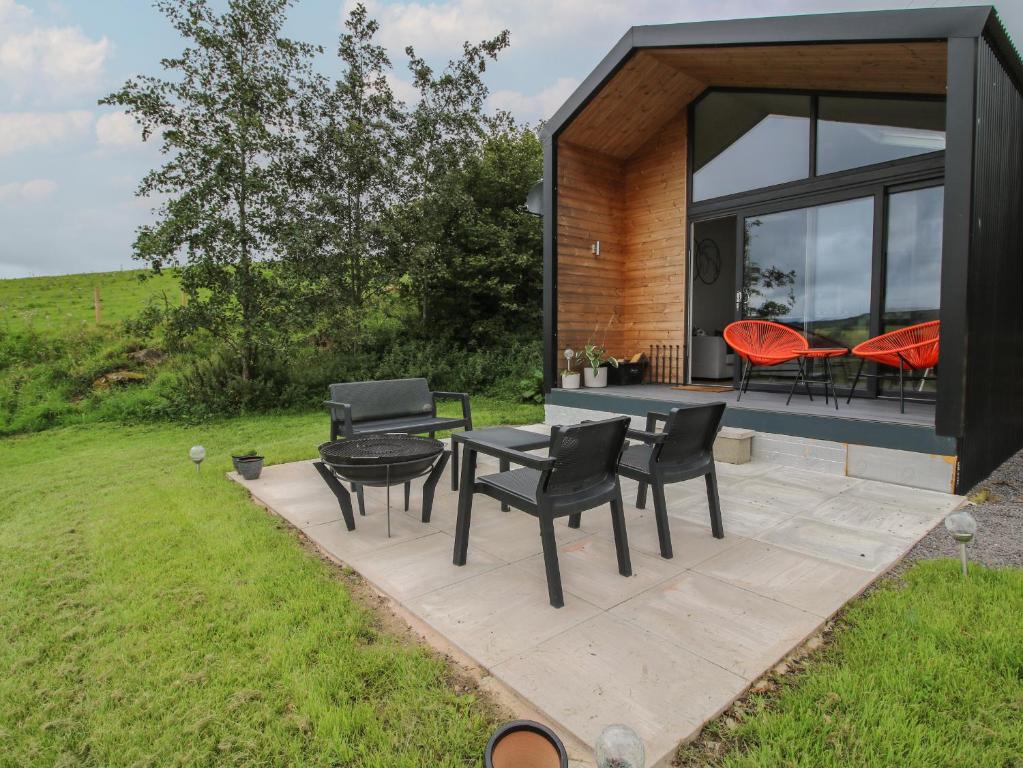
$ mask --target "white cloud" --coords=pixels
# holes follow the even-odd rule
[[[0,113],[0,155],[51,145],[83,134],[89,130],[93,121],[93,113],[83,110],[62,112],[48,112]]]
[[[514,90],[499,90],[492,93],[489,98],[490,108],[504,110],[513,114],[516,118],[527,121],[550,118],[578,86],[580,81],[572,77],[562,77],[536,94],[530,95]]]
[[[372,0],[365,2],[370,15],[380,23],[379,37],[381,44],[396,52],[402,51],[406,45],[412,44],[420,54],[442,54],[447,57],[457,56],[464,40],[477,41],[494,35],[503,29],[501,18],[502,6],[482,0],[456,0],[436,3],[416,2],[383,3]],[[356,0],[345,0],[342,11],[345,18],[355,4]]]
[[[413,84],[394,75],[393,72],[388,72],[385,77],[390,88],[395,97],[408,105],[415,105],[419,99],[419,92]]]
[[[63,97],[79,95],[98,86],[105,61],[112,45],[106,37],[96,40],[91,39],[78,28],[69,26],[47,26],[36,22],[30,9],[11,0],[0,0],[0,95],[5,95],[17,103],[50,103]]]
[[[96,136],[100,145],[110,147],[123,148],[136,146],[142,144],[142,137],[141,130],[134,118],[125,112],[119,111],[101,115],[96,122]]]
[[[11,182],[4,184],[0,184],[0,201],[14,201],[37,202],[50,198],[56,191],[58,186],[54,181],[46,179],[35,179],[22,182]]]

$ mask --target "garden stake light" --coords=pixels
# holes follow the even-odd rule
[[[966,510],[962,510],[949,515],[945,520],[945,526],[954,540],[959,543],[962,568],[962,573],[965,578],[968,574],[967,543],[973,539],[977,528],[977,523],[974,517]]]
[[[191,448],[189,452],[189,457],[195,464],[197,473],[200,469],[200,466],[206,455],[205,448],[201,445],[196,445]]]
[[[604,729],[598,738],[595,747],[595,753],[597,768],[645,768],[645,749],[642,741],[636,732],[628,726],[620,724],[613,724]]]

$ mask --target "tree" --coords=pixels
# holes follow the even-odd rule
[[[405,113],[388,84],[387,75],[391,65],[384,49],[372,41],[379,27],[360,2],[350,13],[339,41],[337,54],[343,68],[342,77],[333,83],[323,76],[314,77],[303,108],[310,115],[307,145],[296,186],[306,193],[304,224],[294,255],[306,288],[305,296],[316,307],[325,332],[334,339],[345,339],[356,349],[361,340],[366,301],[389,284],[383,273],[385,221],[389,207],[395,202],[401,185],[400,142]]]
[[[299,85],[308,76],[310,59],[318,49],[280,36],[291,0],[229,0],[225,13],[215,13],[206,0],[157,0],[156,5],[187,43],[180,56],[161,61],[166,77],[139,75],[99,103],[123,106],[142,126],[144,139],[158,134],[166,162],[143,177],[136,194],[162,197],[155,223],[139,228],[133,254],[157,271],[168,265],[182,264],[182,285],[189,298],[187,306],[173,310],[172,324],[186,331],[205,329],[230,348],[244,382],[253,378],[259,358],[281,339],[288,306],[276,261],[288,245],[290,216],[288,174],[297,150]]]
[[[435,279],[445,268],[443,249],[448,234],[444,223],[452,221],[464,199],[460,194],[461,174],[470,157],[477,155],[492,124],[484,114],[485,101],[489,92],[483,78],[488,60],[494,60],[510,43],[509,31],[505,30],[495,37],[476,44],[464,43],[462,56],[437,73],[410,46],[406,48],[414,84],[419,93],[419,101],[409,115],[403,138],[402,153],[406,160],[403,176],[406,180],[401,204],[394,208],[392,253],[398,264],[398,271],[406,276],[405,291],[418,305],[421,326],[437,327],[431,312],[431,305],[439,295],[439,286]]]
[[[495,122],[481,147],[464,159],[463,167],[447,175],[444,200],[433,203],[434,225],[440,234],[432,245],[434,267],[429,279],[430,333],[462,347],[499,347],[516,337],[538,337],[541,328],[542,248],[540,220],[525,210],[524,203],[528,190],[542,174],[542,148],[534,131],[505,122]]]

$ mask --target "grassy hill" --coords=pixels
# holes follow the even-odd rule
[[[121,271],[0,280],[0,328],[12,332],[31,329],[40,334],[64,334],[68,331],[95,326],[94,292],[98,287],[101,301],[101,321],[103,325],[112,325],[134,316],[151,301],[180,303],[180,290],[177,276],[168,273],[156,277],[143,270]]]

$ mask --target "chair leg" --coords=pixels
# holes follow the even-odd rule
[[[474,481],[472,474],[475,455],[471,449],[464,458],[462,470],[463,475],[458,500],[458,508],[454,546],[453,564],[457,566],[464,566],[467,559],[467,551],[471,519],[471,510],[474,492]]]
[[[409,480],[404,483],[404,511],[409,511],[410,505],[411,483]]]
[[[865,362],[865,358],[860,358],[859,365],[847,399],[847,405],[850,403],[862,372]]]
[[[673,558],[672,545],[663,484],[660,480],[656,479],[651,483],[654,501],[655,515],[660,551],[662,557],[666,559]]]
[[[791,388],[786,403],[787,407],[790,403],[791,399],[799,384],[804,379],[804,370],[802,358],[797,358],[798,366],[798,371],[797,376]]]
[[[833,398],[836,411],[838,410],[838,402],[837,391],[835,390],[834,381],[830,358],[824,358],[824,365],[826,378],[825,389],[827,403],[827,388],[830,386],[832,397]]]
[[[616,551],[620,576],[632,576],[632,571],[624,513],[624,509],[620,489],[610,504]]]
[[[636,507],[639,509],[645,509],[647,497],[647,488],[648,484],[646,482],[640,481],[638,487],[636,501]]]
[[[355,484],[355,490],[357,497],[359,507],[359,511],[361,516],[366,516],[365,508],[365,504],[363,488],[362,484]]]
[[[561,608],[564,604],[563,594],[553,520],[542,513],[539,519],[540,530],[548,587],[550,604],[556,608]]]
[[[451,480],[451,486],[452,490],[457,491],[459,488],[459,446],[452,438],[451,445],[451,459],[452,463]]]
[[[899,372],[900,398],[900,413],[904,413],[904,367],[900,359]]]
[[[745,361],[745,363],[742,375],[740,379],[740,384],[737,396],[737,402],[741,401],[742,394],[747,391],[752,368],[752,364],[748,361]]]
[[[505,459],[500,459],[499,464],[499,469],[501,473],[510,471],[510,464],[509,460]],[[507,504],[502,502],[501,507],[501,511],[506,512],[510,511],[510,506]]]
[[[581,513],[576,513],[569,516],[569,520],[568,525],[570,528],[577,529],[581,526]]]
[[[720,539],[724,538],[724,533],[716,475],[716,471],[713,467],[710,472],[705,475],[705,479],[712,532],[713,537]]]

